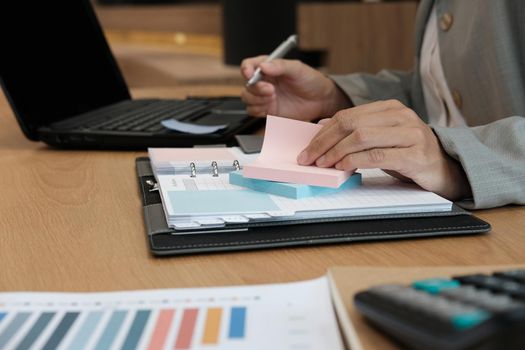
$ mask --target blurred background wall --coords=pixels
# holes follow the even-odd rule
[[[288,57],[299,59],[328,73],[345,73],[359,71],[376,72],[382,68],[410,69],[413,62],[413,30],[417,1],[361,1],[339,0],[321,1],[299,0],[94,0],[96,10],[114,52],[130,86],[168,86],[186,84],[243,84],[237,67],[243,58],[268,53],[290,34],[297,33],[300,37],[300,47]]]

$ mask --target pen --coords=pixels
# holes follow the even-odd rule
[[[298,35],[291,35],[272,52],[264,62],[269,62],[277,58],[281,58],[285,56],[289,51],[297,45],[298,41]],[[245,85],[247,86],[251,86],[255,84],[262,79],[262,73],[260,68],[257,68],[252,76]]]

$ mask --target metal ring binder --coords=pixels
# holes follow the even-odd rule
[[[441,212],[430,214],[401,214],[370,216],[341,216],[331,219],[326,218],[293,220],[289,222],[268,220],[253,221],[249,223],[230,225],[229,227],[204,229],[200,226],[183,234],[177,234],[176,230],[168,226],[162,203],[161,196],[149,195],[149,189],[154,181],[154,175],[148,158],[143,157],[136,159],[136,167],[144,214],[144,220],[150,251],[157,256],[236,251],[261,248],[269,248],[342,243],[382,239],[419,238],[429,236],[460,236],[468,234],[484,233],[490,231],[490,225],[483,221],[455,206],[450,213]],[[187,176],[188,167],[190,160],[186,160],[183,166]],[[211,159],[205,163],[207,168],[211,165]],[[228,161],[228,168],[232,164]]]
[[[150,186],[149,192],[152,192],[159,191],[159,188],[158,183],[152,180],[146,180],[146,184],[149,186]]]
[[[219,177],[219,173],[228,173],[232,171],[237,171],[242,169],[241,165],[238,160],[234,160],[232,165],[221,165],[216,161],[212,161],[210,166],[201,166],[200,168],[196,162],[189,162],[189,177],[193,178],[197,177],[197,170],[199,170],[199,173],[202,174],[208,173],[214,177]],[[182,168],[177,168],[179,169],[175,169],[175,175],[183,173],[187,173],[186,169]]]
[[[196,177],[196,168],[195,163],[191,162],[190,165],[190,177]]]
[[[212,175],[213,177],[217,177],[219,176],[218,169],[218,165],[216,161],[212,161],[211,165],[212,167],[212,173],[213,171]]]

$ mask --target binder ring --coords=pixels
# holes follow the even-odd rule
[[[190,165],[190,177],[196,177],[196,168],[195,163],[191,162]]]
[[[234,160],[233,162],[233,166],[234,166],[236,170],[240,170],[240,164],[238,160]]]
[[[218,165],[216,161],[212,161],[211,165],[212,167],[212,175],[213,177],[217,177],[219,176],[218,169]]]

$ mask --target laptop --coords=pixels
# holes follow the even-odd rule
[[[133,100],[97,19],[90,0],[44,1],[30,1],[7,0],[0,2],[0,82],[6,96],[24,133],[30,140],[41,141],[56,147],[94,149],[142,149],[148,147],[183,147],[198,144],[232,144],[234,135],[241,133],[248,133],[260,127],[262,120],[247,115],[242,101],[237,97],[211,98],[190,98],[183,100],[148,99]],[[210,134],[198,135],[169,130],[159,122],[167,119],[175,119],[182,122],[203,125],[227,125],[227,127]]]

